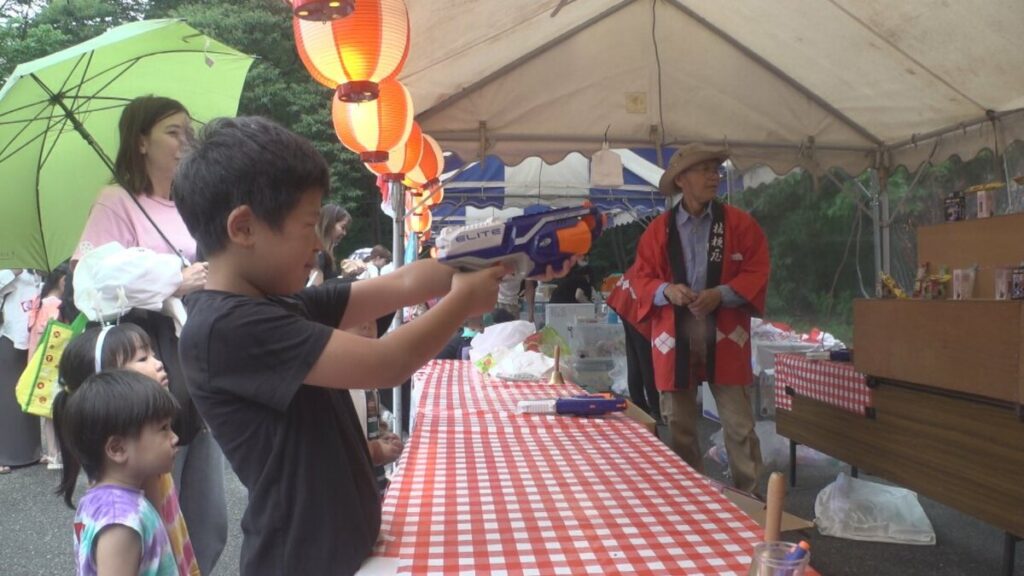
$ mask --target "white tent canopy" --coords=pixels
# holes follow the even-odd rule
[[[552,163],[574,150],[588,155],[599,149],[606,135],[614,147],[668,146],[697,141],[727,145],[740,168],[765,163],[781,174],[797,165],[815,172],[837,166],[852,174],[880,164],[915,168],[930,157],[939,161],[955,154],[965,157],[1024,137],[1024,9],[1021,0],[901,0],[515,0],[418,0],[408,2],[412,39],[409,58],[400,77],[412,93],[422,128],[447,148],[470,160],[491,153],[511,164],[536,154]]]

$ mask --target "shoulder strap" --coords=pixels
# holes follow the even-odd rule
[[[125,191],[164,241],[171,249],[175,255],[177,255],[182,262],[184,267],[188,267],[189,263],[178,249],[174,245],[163,232],[140,203],[137,197],[126,189]]]

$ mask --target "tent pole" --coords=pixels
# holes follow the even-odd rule
[[[881,216],[881,209],[877,186],[873,184],[870,199],[871,212],[873,225],[874,268],[875,274],[875,278],[876,296],[880,296],[881,277],[883,272],[882,253]]]
[[[881,220],[877,224],[880,229],[881,245],[881,260],[882,270],[887,274],[891,274],[891,239],[890,198],[888,192],[888,182],[890,174],[890,168],[886,165],[882,165],[877,171],[880,211]]]
[[[393,230],[393,247],[392,252],[394,268],[398,269],[405,264],[404,259],[405,250],[404,245],[405,196],[404,186],[399,179],[388,180],[390,199],[392,203],[394,213]],[[392,407],[394,418],[394,433],[401,436],[403,432],[403,420],[402,389],[404,384],[391,389],[392,399]],[[402,325],[404,308],[399,308],[394,317],[392,324],[392,329],[396,329]]]

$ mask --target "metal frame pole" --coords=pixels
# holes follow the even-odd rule
[[[390,198],[394,213],[392,247],[393,264],[396,269],[405,264],[404,255],[405,190],[401,181],[396,179],[388,182]],[[402,384],[391,389],[392,399],[392,409],[394,417],[394,433],[401,436],[403,432]],[[403,309],[400,308],[395,314],[392,325],[393,330],[397,328],[403,323]]]

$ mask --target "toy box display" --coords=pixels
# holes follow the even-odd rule
[[[1006,268],[997,268],[994,273],[994,298],[997,300],[1006,300],[1010,299],[1011,281],[1011,275],[1012,269]]]
[[[961,221],[966,219],[966,201],[962,192],[952,192],[944,200],[944,207],[945,219],[947,222],[954,221]]]
[[[1011,271],[1010,297],[1014,300],[1024,300],[1024,268],[1016,268]]]

